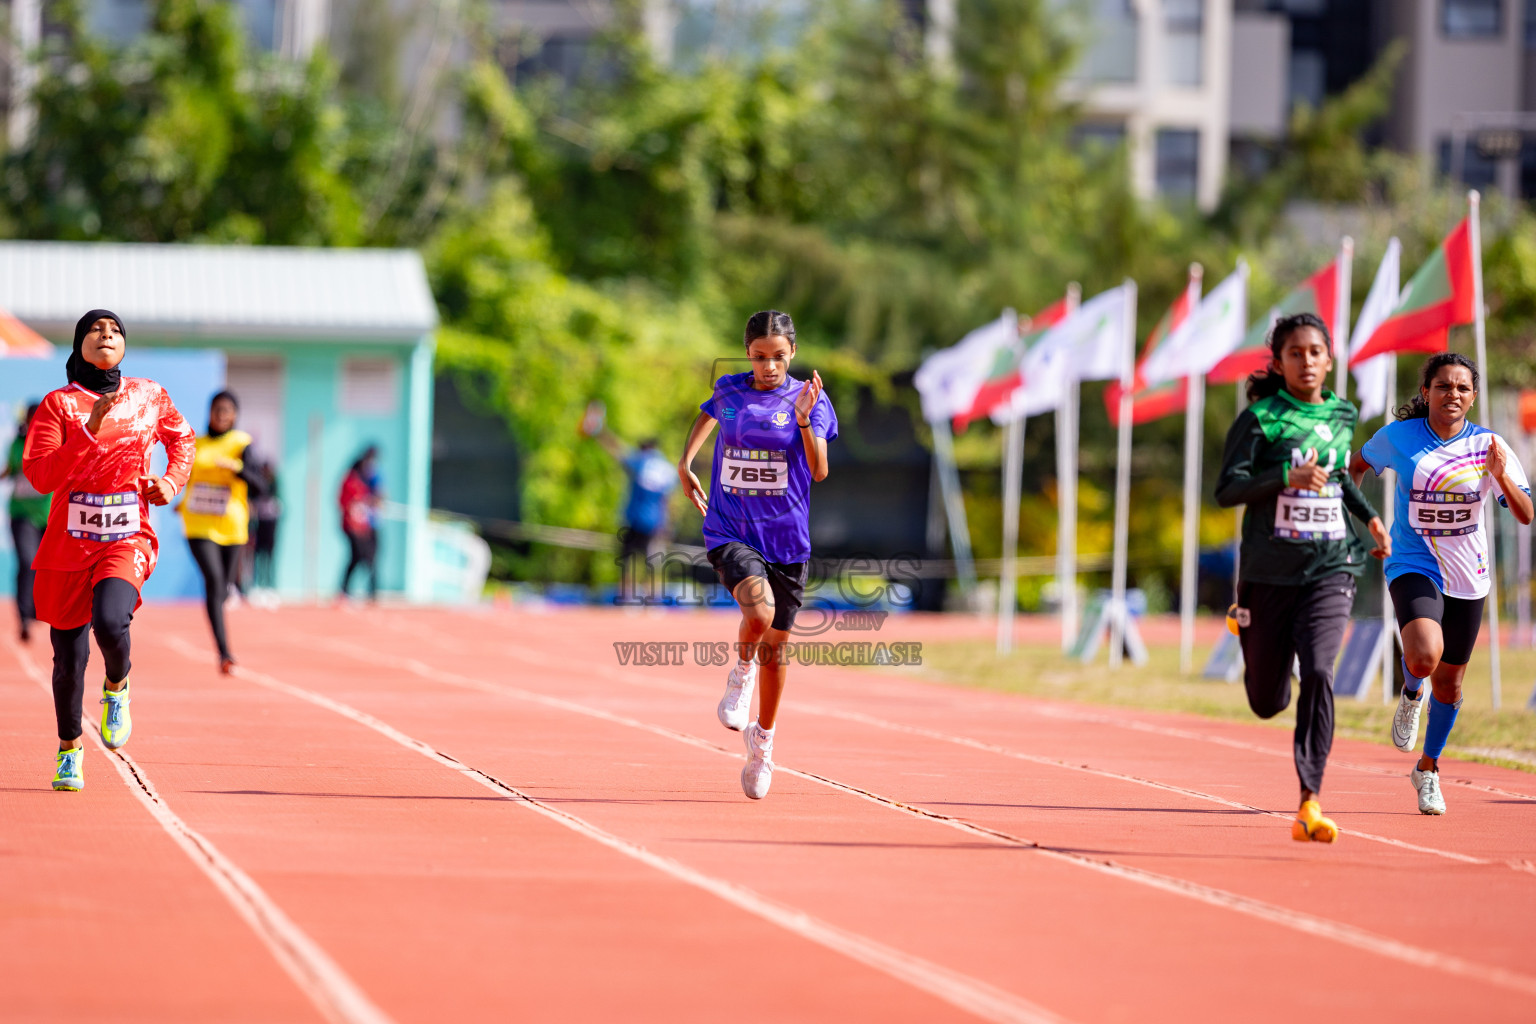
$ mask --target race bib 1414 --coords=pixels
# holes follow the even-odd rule
[[[140,531],[140,515],[139,496],[136,491],[108,494],[93,494],[82,492],[70,492],[67,511],[67,531],[71,537],[98,542],[108,542],[137,535]]]

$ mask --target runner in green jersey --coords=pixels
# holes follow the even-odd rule
[[[1391,551],[1386,526],[1347,474],[1357,409],[1323,387],[1332,368],[1331,341],[1325,323],[1311,312],[1280,319],[1271,332],[1272,363],[1267,372],[1248,378],[1249,405],[1229,430],[1216,498],[1224,508],[1245,504],[1235,618],[1244,655],[1246,689],[1251,709],[1269,719],[1290,705],[1293,660],[1300,663],[1300,684],[1293,749],[1302,802],[1292,829],[1294,839],[1333,842],[1338,827],[1322,814],[1318,798],[1332,739],[1334,716],[1332,687],[1334,667],[1353,604],[1356,578],[1365,564],[1365,547],[1349,515],[1367,525],[1374,544],[1371,555],[1382,559]]]
[[[51,496],[37,492],[22,473],[22,457],[28,426],[38,406],[34,402],[26,410],[11,445],[5,466],[0,478],[13,480],[13,489],[8,505],[8,512],[16,561],[15,598],[19,621],[19,638],[28,643],[35,618],[35,605],[33,599],[33,580],[35,575],[32,564],[48,520]]]

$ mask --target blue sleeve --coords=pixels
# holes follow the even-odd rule
[[[1378,476],[1392,463],[1393,447],[1387,435],[1389,427],[1384,426],[1373,435],[1360,450],[1361,457],[1367,462]]]
[[[819,397],[811,412],[810,421],[813,434],[829,441],[835,439],[838,435],[838,425],[836,415],[830,400],[824,391]]]
[[[717,421],[721,418],[720,411],[720,405],[722,398],[722,389],[729,377],[723,376],[716,381],[711,397],[699,406],[700,410]]]

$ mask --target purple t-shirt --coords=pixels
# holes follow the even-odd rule
[[[794,405],[806,382],[791,377],[773,392],[754,389],[752,372],[723,376],[716,383],[713,396],[699,407],[718,422],[709,504],[702,531],[708,548],[736,541],[751,547],[770,562],[797,563],[810,559],[808,500],[812,481]],[[813,434],[829,441],[837,437],[837,419],[829,398],[823,392],[812,409],[809,420]]]

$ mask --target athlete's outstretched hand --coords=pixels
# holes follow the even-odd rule
[[[151,504],[159,506],[167,505],[175,496],[175,490],[172,484],[163,477],[147,475],[140,477],[140,487]]]
[[[810,423],[811,412],[824,389],[823,383],[818,372],[813,370],[812,377],[802,389],[795,403],[796,424]]]
[[[1383,560],[1391,555],[1391,544],[1390,535],[1386,526],[1379,517],[1373,517],[1367,525],[1376,546],[1370,553],[1372,557]]]
[[[1309,454],[1307,461],[1301,465],[1291,468],[1288,477],[1288,486],[1295,489],[1315,491],[1321,490],[1328,480],[1329,473],[1317,465],[1317,452],[1313,449]]]
[[[101,396],[94,402],[85,428],[93,435],[98,432],[103,421],[108,413],[121,397],[123,392],[119,390]]]
[[[707,515],[708,498],[698,478],[687,464],[679,464],[678,469],[680,480],[689,499],[701,515]]]

